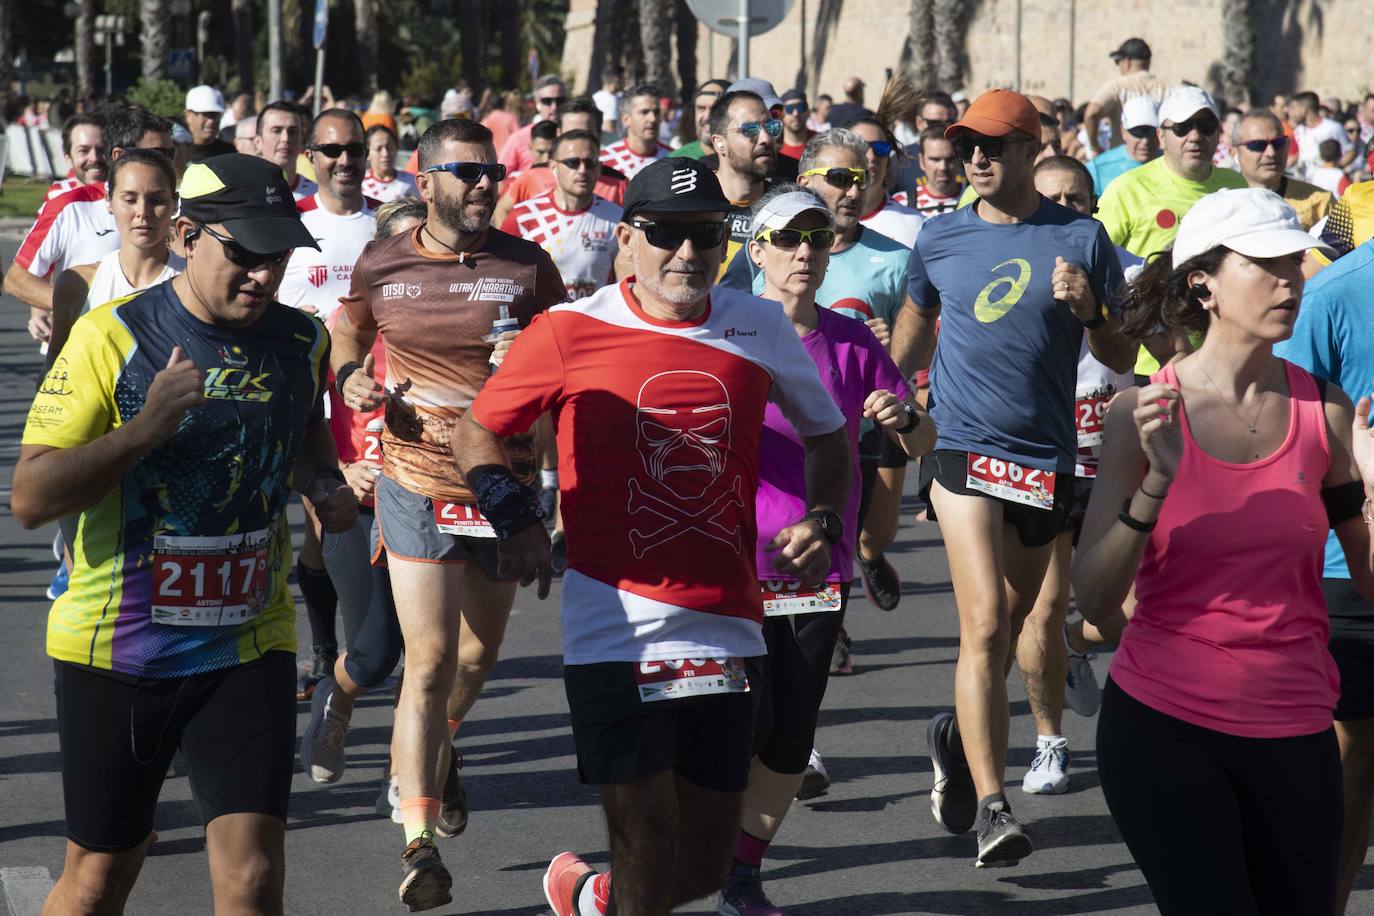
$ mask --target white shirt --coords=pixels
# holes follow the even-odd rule
[[[592,98],[601,112],[603,123],[608,121],[614,124],[619,124],[619,110],[621,98],[621,94],[602,89],[593,94]]]
[[[114,219],[105,196],[104,183],[79,186],[46,202],[15,257],[14,262],[37,277],[46,278],[72,266],[98,262],[106,254],[118,248],[120,240]]]
[[[510,212],[503,229],[541,246],[553,259],[565,283],[569,300],[585,298],[612,281],[611,273],[618,249],[614,232],[622,212],[620,207],[600,197],[594,197],[590,208],[580,212],[570,212],[560,209],[554,199],[554,190],[516,204]]]
[[[1338,141],[1342,155],[1348,152],[1353,145],[1340,123],[1327,117],[1313,128],[1303,123],[1294,127],[1294,135],[1297,139],[1299,152],[1298,170],[1304,178],[1310,176],[1314,170],[1321,167],[1320,144],[1328,139]]]
[[[888,197],[880,207],[871,213],[861,217],[861,223],[874,231],[891,239],[908,248],[913,248],[925,217],[916,211]]]
[[[127,279],[119,262],[119,252],[117,248],[99,260],[96,271],[89,284],[87,296],[81,312],[83,314],[102,305],[157,285],[178,275],[184,268],[184,261],[173,253],[161,272],[151,283],[141,286],[135,286]]]
[[[391,181],[383,181],[376,177],[372,171],[368,169],[362,182],[361,190],[365,196],[379,203],[386,203],[406,197],[419,199],[419,195],[414,175],[399,170]]]
[[[374,239],[376,221],[373,209],[365,198],[361,211],[341,216],[331,213],[320,203],[318,194],[297,202],[302,221],[320,246],[320,250],[304,247],[295,249],[287,265],[277,298],[282,303],[297,308],[307,305],[317,308],[319,319],[324,320],[339,307],[341,298],[349,293],[353,268],[367,243]]]
[[[670,155],[672,150],[662,143],[658,143],[654,154],[650,156],[642,156],[630,149],[626,140],[622,139],[603,148],[600,154],[600,160],[603,166],[608,166],[617,170],[628,180],[632,178],[643,168],[652,162]]]

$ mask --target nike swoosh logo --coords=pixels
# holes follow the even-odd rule
[[[102,230],[96,230],[95,234],[99,237],[104,236],[111,233],[115,231],[114,229],[106,229]]]

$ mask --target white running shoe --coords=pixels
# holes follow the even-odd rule
[[[1090,654],[1076,652],[1068,642],[1068,624],[1064,628],[1064,636],[1067,652],[1068,666],[1066,676],[1065,702],[1074,712],[1083,717],[1091,717],[1098,712],[1101,702],[1101,690],[1090,662],[1097,656]]]
[[[379,794],[375,803],[375,811],[379,817],[388,818],[394,823],[402,825],[403,821],[399,806],[400,802],[399,782],[398,777],[394,775],[384,776]]]
[[[334,710],[331,702],[332,694],[336,687],[333,676],[324,678],[316,687],[311,702],[311,717],[301,741],[300,754],[302,769],[313,782],[324,784],[337,782],[343,774],[346,765],[345,752],[345,742],[350,719]]]
[[[1037,751],[1032,763],[1023,780],[1023,791],[1030,794],[1062,794],[1068,790],[1067,758],[1068,742],[1066,737],[1059,736],[1051,738],[1037,738]]]
[[[822,757],[813,746],[810,755],[807,768],[804,774],[802,783],[795,797],[798,800],[807,800],[826,795],[831,784],[831,780]]]

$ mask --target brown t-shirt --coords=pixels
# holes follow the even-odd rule
[[[487,341],[502,304],[526,327],[536,314],[567,298],[564,283],[550,256],[535,244],[491,228],[482,246],[463,255],[429,252],[419,242],[419,229],[368,244],[354,268],[349,295],[341,301],[351,322],[360,329],[379,329],[386,340],[388,363],[386,384],[390,389],[411,382],[403,397],[415,409],[419,424],[418,433],[390,407],[382,439],[384,474],[410,491],[435,499],[469,503],[475,500],[459,474],[450,449],[451,434],[490,374],[489,359],[494,346]],[[517,435],[505,443],[515,474],[528,485],[538,469],[532,435]]]

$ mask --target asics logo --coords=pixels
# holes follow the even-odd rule
[[[1031,266],[1027,260],[1019,258],[1011,258],[992,268],[993,273],[1008,267],[1016,269],[1016,276],[1000,276],[982,289],[977,298],[974,307],[975,318],[982,323],[991,323],[1001,318],[1015,306],[1022,297],[1031,279]]]
[[[670,182],[670,189],[676,194],[683,194],[696,190],[698,179],[696,171],[690,168],[674,170]]]

